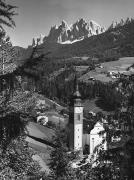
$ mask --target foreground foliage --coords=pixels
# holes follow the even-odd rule
[[[32,150],[30,150],[26,142],[25,141],[24,137],[21,136],[11,141],[4,152],[2,148],[0,148],[0,179],[24,179],[28,177],[29,176],[35,176],[39,175],[39,173],[40,167],[33,161],[32,157],[33,153]]]

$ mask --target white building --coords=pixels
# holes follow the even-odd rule
[[[48,117],[44,115],[39,115],[37,118],[37,123],[41,123],[42,125],[46,125],[48,121]]]
[[[98,149],[103,147],[105,151],[107,148],[107,144],[105,140],[104,142],[105,136],[106,138],[106,133],[104,133],[104,128],[102,123],[98,122],[97,122],[94,127],[90,132],[90,154],[93,154],[96,147]]]

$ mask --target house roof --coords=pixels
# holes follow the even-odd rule
[[[27,127],[27,133],[29,136],[45,140],[51,142],[52,142],[53,136],[55,135],[55,131],[54,130],[49,128],[45,126],[43,126],[33,122],[31,122],[27,125],[26,129]]]

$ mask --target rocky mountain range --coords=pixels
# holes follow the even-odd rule
[[[127,18],[127,20],[121,20],[120,22],[116,23],[112,22],[112,24],[104,32],[97,35],[88,36],[83,39],[75,40],[74,39],[71,41],[76,43],[67,43],[66,39],[68,37],[63,35],[60,37],[65,38],[60,40],[65,41],[61,43],[57,43],[57,38],[53,39],[53,41],[51,41],[53,36],[51,35],[50,37],[51,32],[47,37],[43,37],[39,38],[38,42],[39,46],[36,47],[37,54],[44,54],[51,58],[55,59],[59,59],[75,57],[80,57],[84,56],[91,57],[97,57],[104,60],[121,57],[128,56],[134,56],[134,19],[131,19]],[[30,55],[32,51],[33,47],[30,45],[27,49],[16,47],[20,52],[20,59],[26,60]],[[65,29],[70,27],[66,27],[64,21],[62,24],[63,26],[63,23],[65,27],[64,31],[64,35],[65,35],[67,31],[65,31]],[[53,28],[58,30],[60,26]],[[34,45],[36,44],[36,40],[34,40]],[[76,23],[80,24],[80,20]],[[59,37],[58,34],[57,37]]]
[[[79,19],[73,24],[69,26],[66,21],[63,20],[59,26],[56,25],[51,27],[50,31],[48,35],[49,36],[47,36],[43,38],[42,34],[41,36],[37,38],[33,38],[33,41],[32,46],[34,46],[37,44],[39,45],[45,42],[54,43],[66,44],[70,44],[74,42],[82,40],[91,36],[100,34],[104,32],[105,32],[105,28],[101,26],[97,23],[94,21],[90,21],[88,22],[82,18],[80,19]]]

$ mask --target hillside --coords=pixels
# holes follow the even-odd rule
[[[18,56],[19,57],[17,62],[15,63],[18,65],[22,65],[25,61],[28,57],[29,58],[32,52],[32,47],[28,48],[18,47],[20,46],[14,46],[15,51],[17,52]]]

